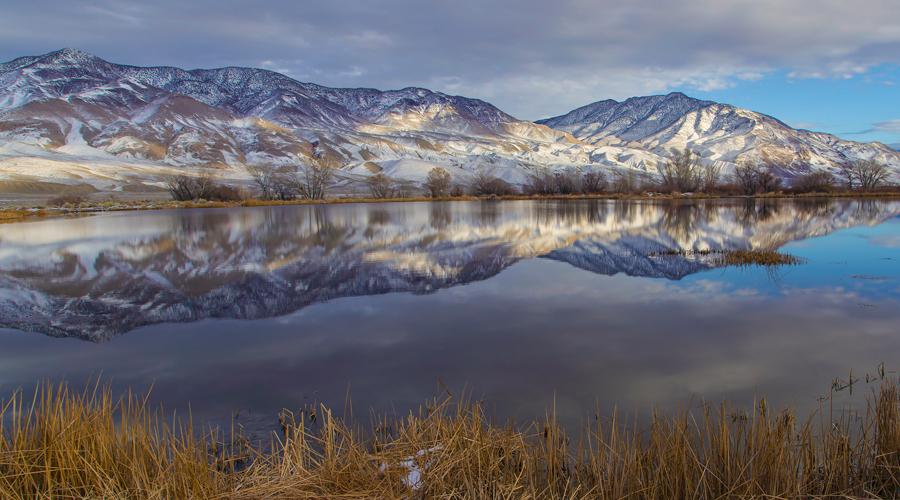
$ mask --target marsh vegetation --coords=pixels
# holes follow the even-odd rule
[[[0,408],[0,494],[5,498],[251,498],[272,497],[415,498],[684,498],[844,496],[893,498],[900,487],[900,404],[896,382],[886,378],[873,392],[865,412],[834,415],[825,404],[817,414],[799,416],[788,410],[776,411],[761,399],[747,413],[726,404],[708,404],[670,415],[654,414],[646,421],[601,412],[577,434],[570,435],[556,420],[551,406],[545,419],[523,426],[493,421],[480,402],[446,396],[426,403],[418,411],[394,418],[376,414],[367,428],[339,418],[326,406],[309,406],[295,412],[282,411],[280,431],[267,443],[250,443],[236,427],[226,433],[198,431],[188,419],[174,418],[149,406],[145,397],[129,393],[118,398],[100,384],[76,393],[64,384],[45,384],[33,394],[15,393]]]

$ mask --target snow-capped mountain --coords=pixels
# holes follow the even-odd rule
[[[650,172],[677,147],[693,147],[708,161],[730,165],[743,156],[778,164],[788,176],[809,168],[830,168],[847,159],[876,158],[900,172],[900,155],[883,145],[846,142],[829,135],[791,129],[773,118],[726,105],[692,99],[680,94],[599,102],[536,124],[515,118],[484,101],[416,88],[386,91],[371,89],[336,89],[298,81],[270,70],[243,68],[185,70],[171,67],[139,67],[116,64],[72,48],[37,56],[22,57],[0,65],[0,191],[14,189],[52,190],[79,183],[105,191],[143,191],[161,188],[161,175],[187,170],[207,170],[226,182],[249,182],[248,167],[292,168],[314,156],[339,170],[342,182],[349,186],[378,171],[400,180],[421,181],[433,166],[444,166],[458,183],[465,183],[473,172],[486,170],[513,183],[523,182],[538,169],[638,169]]]
[[[812,169],[836,170],[839,165],[861,159],[874,159],[890,166],[895,173],[900,171],[900,157],[895,150],[881,143],[861,143],[843,140],[833,135],[792,128],[773,117],[730,105],[695,99],[678,92],[665,95],[631,98],[621,102],[610,100],[595,102],[562,115],[537,122],[572,134],[580,140],[599,147],[614,146],[634,148],[658,157],[666,157],[674,150],[691,149],[707,162],[719,164],[727,168],[744,159],[771,165],[786,177],[808,172]]]
[[[825,235],[837,229],[880,222],[900,214],[900,203],[844,200],[830,202],[699,204],[615,203],[595,200],[563,206],[538,202],[433,204],[426,210],[413,204],[305,206],[288,210],[266,207],[238,211],[138,212],[107,214],[73,220],[55,219],[7,226],[0,249],[0,326],[99,341],[144,325],[175,321],[187,322],[208,318],[260,318],[288,314],[310,305],[337,298],[399,292],[426,293],[490,278],[517,262],[534,258],[552,259],[598,274],[678,279],[719,265],[701,256],[653,255],[663,250],[775,249],[793,240]]]
[[[512,117],[487,102],[415,88],[387,91],[368,89],[336,89],[296,81],[281,74],[261,69],[233,68],[188,71],[169,67],[144,68],[114,64],[78,50],[66,49],[36,57],[25,57],[0,65],[0,172],[8,177],[51,182],[85,180],[105,189],[134,189],[154,183],[159,175],[186,167],[212,167],[224,179],[247,179],[247,165],[292,166],[315,153],[353,178],[383,171],[400,178],[421,179],[433,165],[444,165],[460,178],[477,168],[489,167],[511,180],[523,179],[522,165],[541,165],[561,154],[564,158],[579,154],[580,143],[565,133]]]

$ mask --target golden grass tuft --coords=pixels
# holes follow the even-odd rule
[[[753,266],[776,267],[774,266],[799,265],[805,261],[801,258],[774,250],[762,249],[738,250],[682,250],[669,250],[651,254],[651,256],[673,256],[692,257],[697,256],[710,258],[711,262],[716,265],[744,267]]]
[[[34,211],[19,209],[0,209],[0,224],[4,223],[19,222],[30,217],[42,217],[47,214],[42,210]]]
[[[477,402],[436,401],[403,418],[378,418],[367,433],[342,422],[323,406],[281,415],[282,430],[267,447],[252,446],[236,432],[225,444],[215,432],[197,434],[189,421],[168,420],[133,393],[114,399],[108,388],[96,386],[77,394],[64,385],[45,384],[28,399],[19,391],[3,404],[0,418],[0,498],[606,498],[819,497],[823,496],[896,497],[900,489],[900,410],[896,383],[886,381],[872,397],[865,414],[833,420],[819,413],[800,422],[791,411],[771,412],[763,400],[747,415],[723,405],[666,416],[654,414],[648,425],[618,418],[600,419],[577,440],[572,442],[551,413],[542,421],[523,428],[493,424]]]

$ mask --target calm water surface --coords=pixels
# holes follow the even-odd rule
[[[880,362],[895,370],[900,351],[900,201],[817,200],[792,202],[481,202],[373,204],[116,213],[0,226],[0,339],[0,394],[47,379],[80,383],[100,374],[117,388],[153,389],[153,398],[168,409],[191,409],[196,418],[219,421],[239,409],[250,427],[272,428],[277,410],[321,401],[342,409],[348,391],[357,414],[370,410],[403,412],[446,390],[485,400],[498,417],[525,420],[542,415],[554,399],[562,418],[575,422],[613,407],[644,412],[652,408],[680,408],[693,401],[726,399],[749,407],[758,394],[776,405],[811,410],[836,377],[874,375]],[[719,267],[707,257],[659,256],[666,249],[778,249],[806,259],[803,265],[775,270]]]

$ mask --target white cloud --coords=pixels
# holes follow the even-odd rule
[[[303,2],[272,0],[267,2],[196,0],[189,2],[170,0],[143,3],[98,1],[89,8],[61,0],[36,0],[5,6],[0,21],[0,60],[75,45],[117,62],[201,67],[258,64],[260,60],[272,62],[267,67],[294,75],[310,75],[324,85],[388,88],[435,85],[442,90],[487,99],[518,117],[535,118],[559,113],[595,100],[666,91],[681,86],[701,90],[726,89],[745,80],[757,80],[775,71],[786,71],[793,78],[855,78],[882,64],[900,64],[900,13],[895,0],[753,0],[627,0],[558,0],[458,0],[454,2],[318,0]]]
[[[881,132],[896,133],[900,134],[900,119],[894,119],[873,124],[873,131]]]

